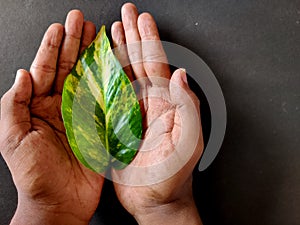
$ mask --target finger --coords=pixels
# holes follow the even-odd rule
[[[128,54],[132,67],[134,73],[136,78],[146,77],[146,73],[143,66],[142,59],[142,51],[140,41],[141,40],[139,34],[137,26],[138,13],[136,7],[131,3],[127,3],[122,6],[121,13],[122,19],[125,35],[127,46]]]
[[[125,35],[122,22],[118,21],[116,22],[114,22],[111,28],[111,33],[114,49],[114,53],[124,70],[131,82],[133,81],[132,69],[131,68],[129,60],[127,51]]]
[[[192,169],[196,163],[201,155],[203,150],[203,140],[201,123],[200,114],[200,103],[197,97],[191,90],[188,85],[186,73],[184,69],[177,69],[173,74],[170,81],[170,94],[171,102],[176,105],[176,112],[174,120],[174,126],[172,131],[172,135],[173,141],[177,141],[178,145],[184,146],[186,153],[191,155],[188,165],[192,166]]]
[[[60,46],[62,41],[63,35],[63,26],[60,24],[52,24],[48,29],[45,34],[42,41],[36,56],[30,68],[30,72],[32,77],[33,85],[33,91],[35,96],[47,95],[50,91],[53,85],[55,77],[56,71],[56,67],[58,56]]]
[[[157,76],[166,78],[170,79],[170,71],[166,55],[161,42],[156,24],[152,16],[148,13],[142,13],[138,18],[138,28],[142,43],[142,51],[144,68],[148,76]]]
[[[55,86],[55,92],[60,93],[62,92],[63,85],[65,78],[70,72],[76,61],[78,56],[83,28],[83,14],[78,10],[73,10],[68,13],[65,24],[65,34],[58,63],[58,68]]]
[[[32,95],[32,84],[30,74],[25,70],[18,70],[14,85],[12,87],[1,99],[1,128],[5,127],[10,128],[16,125],[26,122],[30,123],[30,115],[28,106]]]
[[[85,21],[83,25],[82,39],[81,40],[80,55],[83,51],[83,50],[87,48],[95,38],[96,34],[96,29],[95,24],[89,21]]]
[[[178,106],[183,106],[188,108],[192,110],[195,109],[199,115],[199,107],[200,103],[198,98],[197,97],[191,90],[188,85],[188,83],[185,69],[177,69],[173,74],[171,78],[169,87],[170,95],[170,96],[172,103]]]

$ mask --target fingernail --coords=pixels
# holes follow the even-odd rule
[[[184,68],[180,68],[181,72],[181,78],[184,83],[188,84],[186,73],[186,69]]]

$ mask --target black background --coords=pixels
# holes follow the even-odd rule
[[[188,1],[177,0],[167,1],[150,0],[148,1],[134,1],[140,12],[148,11],[155,17],[163,40],[174,42],[184,46],[195,52],[209,65],[219,82],[225,97],[228,114],[228,123],[224,143],[216,159],[210,167],[203,172],[194,171],[194,194],[200,214],[205,225],[214,224],[272,225],[281,224],[295,225],[300,223],[300,145],[299,141],[300,129],[300,75],[300,0],[210,0]],[[86,19],[95,23],[98,29],[103,23],[109,28],[113,21],[120,19],[120,9],[123,1],[93,0],[77,1],[61,0],[26,0],[22,1],[12,0],[0,0],[0,97],[12,86],[17,68],[29,68],[45,31],[52,22],[63,23],[68,10],[76,8],[82,10]],[[114,194],[111,183],[107,182],[104,187],[101,202],[91,224],[136,224],[133,220],[119,204]],[[16,191],[5,163],[1,157],[0,162],[0,225],[9,224],[17,203]]]

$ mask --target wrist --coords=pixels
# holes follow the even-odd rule
[[[15,213],[10,224],[11,225],[28,225],[26,224],[35,225],[41,225],[39,224],[47,225],[51,225],[55,224],[60,225],[85,225],[89,224],[89,219],[87,220],[80,218],[76,215],[68,210],[68,209],[58,205],[46,205],[42,203],[36,202],[32,200],[25,200],[19,198],[18,205]]]
[[[202,223],[197,209],[195,204],[193,200],[186,201],[178,200],[169,203],[146,209],[141,213],[133,215],[137,221],[141,225],[164,224],[180,225],[184,225],[188,224],[193,225],[202,225]]]

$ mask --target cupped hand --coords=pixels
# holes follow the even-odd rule
[[[73,10],[68,14],[64,28],[61,24],[54,24],[49,27],[45,34],[37,54],[32,64],[29,72],[22,70],[18,70],[14,86],[2,97],[1,102],[0,138],[1,153],[10,170],[18,192],[18,203],[17,210],[11,224],[87,224],[97,207],[100,197],[103,181],[103,177],[91,171],[80,164],[74,156],[68,144],[61,116],[61,96],[64,80],[76,61],[79,53],[92,42],[95,36],[95,27],[93,23],[84,20],[82,13],[77,10]]]
[[[121,9],[122,22],[115,22],[112,26],[111,32],[116,54],[130,79],[139,84],[139,95],[143,116],[144,138],[137,155],[131,164],[123,170],[113,170],[112,175],[116,192],[121,203],[137,220],[141,224],[200,224],[201,222],[193,200],[192,191],[192,171],[200,157],[203,149],[203,144],[198,99],[188,86],[185,70],[179,69],[171,75],[166,56],[161,43],[155,22],[151,15],[147,13],[139,15],[135,6],[128,2]],[[189,157],[185,160],[181,161],[185,154]]]

